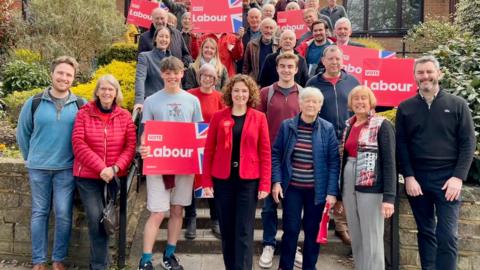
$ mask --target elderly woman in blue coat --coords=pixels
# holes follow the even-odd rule
[[[336,197],[338,190],[339,164],[339,157],[338,144],[333,125],[318,116],[322,106],[324,97],[318,88],[308,87],[302,90],[299,95],[300,114],[290,119],[283,121],[272,149],[272,196],[278,204],[282,199],[283,215],[283,232],[279,269],[286,270],[293,269],[298,236],[303,223],[305,238],[303,248],[303,264],[302,269],[307,270],[316,269],[316,264],[319,252],[319,244],[315,242],[319,229],[319,225],[326,202],[332,205],[336,202]]]

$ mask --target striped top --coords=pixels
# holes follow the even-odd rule
[[[292,178],[290,184],[297,187],[306,188],[314,188],[314,171],[313,167],[312,144],[312,136],[313,128],[312,124],[307,124],[300,120],[298,131],[298,139],[294,147],[292,158]]]

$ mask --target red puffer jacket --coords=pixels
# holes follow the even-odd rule
[[[135,154],[136,140],[135,126],[128,111],[116,106],[107,121],[102,118],[100,110],[97,108],[95,102],[90,102],[82,107],[78,113],[75,122],[72,135],[72,141],[74,156],[74,176],[85,178],[100,179],[100,173],[104,168],[117,165],[119,169],[118,176],[123,176],[127,174],[127,170]]]

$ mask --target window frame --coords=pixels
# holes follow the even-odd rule
[[[403,2],[408,0],[396,0],[396,19],[395,26],[397,27],[388,33],[382,32],[385,30],[369,30],[355,31],[352,33],[352,37],[372,36],[373,37],[402,37],[407,34],[409,28],[402,28],[403,20]],[[370,0],[363,0],[364,4],[364,8],[363,29],[368,29],[368,24]],[[424,10],[425,0],[421,0],[420,7],[420,18],[419,23],[424,22]],[[348,10],[347,8],[349,0],[344,0],[343,5],[348,15]]]

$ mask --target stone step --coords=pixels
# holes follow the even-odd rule
[[[189,240],[184,237],[185,230],[182,229],[177,245],[177,253],[200,254],[222,254],[221,241],[214,236],[210,229],[197,229],[197,237],[193,240]],[[321,247],[321,252],[329,254],[334,254],[342,256],[346,255],[350,252],[350,247],[343,244],[340,239],[334,236],[333,231],[329,231],[328,238],[328,244]],[[155,243],[154,252],[163,252],[167,239],[167,229],[161,229]],[[254,254],[261,254],[262,248],[262,242],[263,230],[255,229],[254,234]],[[303,231],[300,232],[298,243],[299,247],[303,245],[304,237]],[[282,231],[278,230],[276,238],[277,240],[281,239]]]

